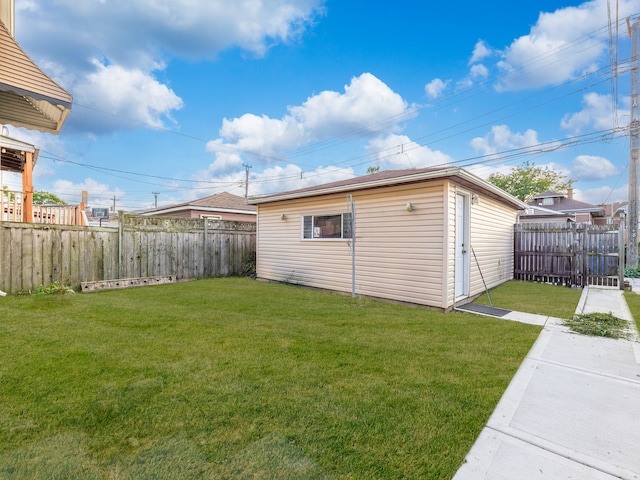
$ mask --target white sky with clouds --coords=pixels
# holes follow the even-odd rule
[[[10,135],[41,146],[43,151],[35,171],[36,189],[52,191],[71,202],[78,202],[83,188],[89,191],[92,206],[110,205],[115,195],[125,211],[151,206],[154,191],[160,191],[159,204],[183,201],[223,191],[244,195],[244,164],[251,164],[250,193],[257,196],[365,174],[370,165],[385,170],[457,163],[485,177],[528,161],[543,166],[551,165],[570,176],[581,199],[594,203],[624,199],[629,140],[599,134],[567,141],[568,137],[606,132],[629,123],[628,74],[620,75],[615,115],[608,55],[607,0],[554,2],[542,1],[513,10],[512,2],[498,1],[485,5],[465,1],[453,14],[446,6],[403,0],[387,7],[358,0],[346,3],[335,0],[142,0],[136,1],[16,0],[17,40],[36,62],[74,95],[74,111],[58,137],[9,127]],[[620,63],[628,61],[630,45],[624,21],[620,23]],[[640,0],[620,0],[620,19],[640,12]],[[504,157],[504,152],[515,150],[521,154]]]

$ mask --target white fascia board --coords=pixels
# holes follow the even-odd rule
[[[139,214],[143,216],[148,216],[162,214],[172,213],[195,210],[202,212],[223,213],[245,214],[252,215],[257,215],[257,212],[253,211],[208,207],[179,206],[177,207],[172,207],[164,209],[160,209],[151,211],[147,211]]]
[[[38,149],[33,145],[29,144],[22,141],[1,135],[0,138],[0,146],[14,150],[23,151],[33,153]]]
[[[286,192],[266,197],[250,199],[248,203],[257,205],[265,203],[311,197],[360,190],[410,183],[425,180],[434,180],[439,178],[456,177],[467,181],[502,198],[515,205],[520,209],[527,209],[529,206],[515,197],[505,192],[489,182],[458,167],[450,167],[450,168],[404,175],[399,177],[382,179],[353,184],[341,185],[332,187],[322,188],[301,192]]]

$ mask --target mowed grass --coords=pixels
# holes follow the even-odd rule
[[[626,301],[635,322],[638,330],[640,331],[640,294],[633,292],[625,292],[624,295]]]
[[[0,479],[142,479],[146,478],[277,479],[449,479],[454,475],[539,332],[537,327],[461,313],[443,314],[425,309],[237,278],[221,279],[89,294],[2,298],[0,305]]]
[[[531,282],[517,281],[513,280],[502,284],[489,290],[493,306],[509,310],[549,316],[564,319],[570,319],[574,315],[582,293],[582,289],[574,289],[563,286]],[[489,305],[488,296],[484,292],[474,303]]]

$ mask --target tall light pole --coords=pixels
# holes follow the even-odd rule
[[[630,135],[629,177],[628,200],[628,229],[629,235],[627,249],[626,266],[634,269],[638,269],[638,164],[640,156],[640,118],[638,64],[638,18],[631,25],[627,19],[629,32],[632,42],[631,73],[631,92]]]
[[[249,169],[253,167],[252,166],[248,164],[244,164],[243,162],[242,166],[245,167],[245,199],[248,198],[248,194],[249,176]]]

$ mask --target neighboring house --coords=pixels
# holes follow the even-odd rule
[[[519,223],[560,223],[564,224],[570,222],[575,222],[575,214],[567,214],[563,212],[558,212],[539,206],[533,206],[529,205],[526,209],[519,214]]]
[[[0,125],[10,125],[55,134],[59,133],[71,110],[72,104],[72,96],[43,72],[21,48],[14,38],[15,24],[15,0],[0,0]],[[51,215],[35,215],[32,203],[33,187],[32,176],[37,156],[37,150],[34,146],[6,136],[3,130],[0,137],[0,170],[17,173],[22,176],[22,191],[8,191],[0,199],[0,210],[4,218],[12,221],[33,222],[44,218],[50,221]]]
[[[614,225],[618,226],[625,221],[627,213],[627,208],[628,202],[615,202],[611,204],[606,204],[602,205],[606,215],[602,218],[598,218],[594,219],[596,225]]]
[[[527,202],[530,208],[520,214],[520,222],[524,223],[529,221],[529,213],[537,217],[535,221],[540,223],[551,222],[555,221],[559,218],[556,214],[562,214],[567,216],[567,220],[574,221],[580,223],[597,224],[599,219],[605,219],[605,208],[602,206],[598,206],[575,200],[573,197],[573,189],[569,188],[566,195],[550,191],[545,192],[535,196],[531,202]],[[547,215],[540,215],[541,208],[554,212]]]
[[[200,199],[178,204],[146,210],[137,213],[144,216],[165,216],[185,218],[208,218],[217,220],[251,222],[256,223],[256,207],[253,205],[249,205],[244,197],[231,194],[227,192],[216,194]]]
[[[258,206],[257,251],[257,278],[424,305],[449,310],[457,303],[464,303],[484,291],[482,274],[489,289],[513,277],[513,232],[518,212],[525,204],[488,182],[460,168],[427,168],[421,169],[387,171],[250,200]]]

